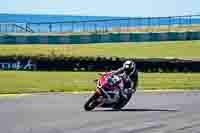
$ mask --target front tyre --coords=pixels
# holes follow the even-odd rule
[[[85,104],[84,107],[85,111],[92,111],[94,108],[95,110],[95,108],[97,105],[96,99],[96,95],[94,93],[93,96],[91,96]]]

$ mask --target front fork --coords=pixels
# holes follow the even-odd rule
[[[97,107],[100,107],[103,103],[104,105],[104,98],[102,94],[102,92],[100,88],[96,88],[96,92],[95,93],[96,99]]]

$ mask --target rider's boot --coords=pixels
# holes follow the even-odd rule
[[[133,95],[136,91],[136,89],[132,89],[132,90]]]

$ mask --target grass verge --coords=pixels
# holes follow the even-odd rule
[[[26,93],[43,92],[60,92],[83,91],[90,91],[94,90],[96,84],[92,81],[98,77],[96,72],[27,72],[5,71],[0,71],[0,94]],[[139,78],[139,89],[143,90],[156,89],[200,89],[200,73],[144,73],[140,73]]]
[[[119,57],[148,58],[160,58],[167,57],[188,58],[199,58],[200,56],[200,51],[199,53],[200,45],[200,41],[175,41],[173,42],[156,42],[134,43],[114,43],[94,44],[90,44],[58,45],[46,45],[42,44],[30,45],[0,45],[0,55],[16,55],[37,56],[41,55],[46,56],[61,56],[59,55],[68,56],[115,56]]]

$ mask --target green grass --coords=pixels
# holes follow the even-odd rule
[[[200,41],[176,41],[172,42],[156,42],[134,43],[114,43],[92,44],[81,44],[68,45],[70,44],[64,45],[11,45],[0,45],[0,55],[27,55],[31,56],[40,55],[46,56],[53,55],[76,56],[110,56],[127,57],[148,58],[170,57],[187,58],[199,58],[200,56]]]
[[[16,93],[21,93],[44,92],[61,92],[66,91],[64,92],[75,91],[89,91],[94,90],[96,84],[92,81],[98,77],[96,72],[29,72],[7,71],[0,71],[0,82],[1,86],[0,91],[1,94]],[[139,88],[142,89],[195,89],[199,89],[200,87],[200,73],[192,73],[194,74],[188,73],[189,74],[183,73],[173,73],[169,74],[165,73],[140,73],[139,78]]]

